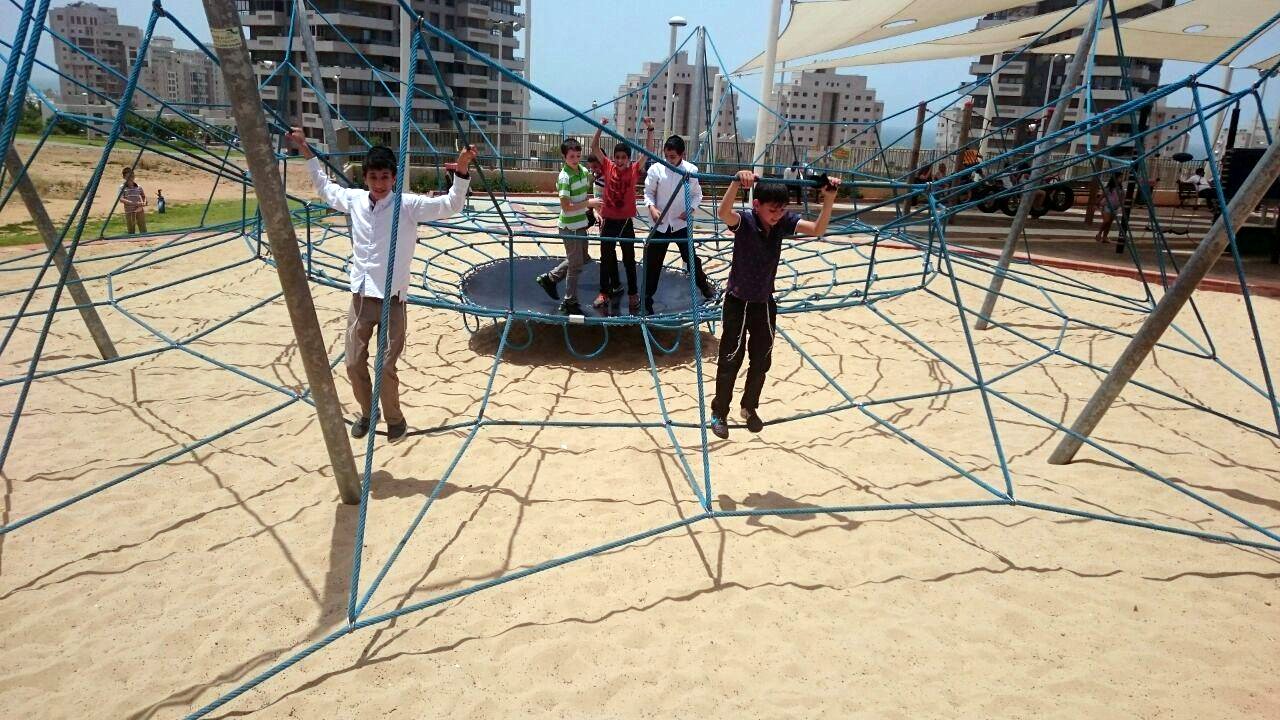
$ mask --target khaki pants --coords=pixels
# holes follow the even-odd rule
[[[566,290],[563,296],[565,300],[577,300],[579,275],[582,267],[587,260],[588,236],[585,229],[573,230],[559,228],[558,232],[565,236],[563,242],[567,258],[547,274],[556,283],[567,279]]]
[[[369,371],[370,339],[375,338],[382,311],[382,300],[353,293],[350,306],[345,341],[345,368],[363,418],[371,417],[372,384]],[[404,422],[399,400],[399,383],[396,365],[405,345],[406,323],[406,307],[403,301],[393,299],[390,314],[389,342],[384,361],[380,394],[383,419],[390,425]],[[374,347],[375,355],[377,346],[375,341]]]
[[[135,210],[125,210],[125,214],[128,232],[133,235],[136,232],[146,233],[147,232],[145,207]]]

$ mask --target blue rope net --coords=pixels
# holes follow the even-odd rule
[[[1177,273],[1178,262],[1146,182],[1149,165],[1177,135],[1153,143],[1159,132],[1183,122],[1211,148],[1207,129],[1217,116],[1245,103],[1261,109],[1260,81],[1236,92],[1212,87],[1201,78],[1212,66],[1138,97],[1124,76],[1128,100],[1106,111],[1092,112],[1090,73],[1054,103],[996,127],[981,128],[960,147],[924,152],[914,166],[905,155],[880,139],[907,110],[874,123],[851,124],[846,142],[814,157],[794,142],[793,121],[775,113],[773,138],[759,158],[736,142],[711,142],[720,113],[738,114],[739,100],[756,101],[729,74],[709,37],[710,57],[727,79],[718,98],[704,80],[705,138],[691,154],[708,199],[695,207],[687,186],[663,212],[684,212],[699,225],[690,242],[716,284],[723,285],[732,251],[731,239],[713,211],[717,193],[738,169],[760,167],[773,176],[798,159],[869,196],[840,206],[825,237],[785,240],[778,284],[779,336],[819,378],[824,401],[770,421],[773,425],[838,413],[856,413],[973,484],[971,499],[797,508],[728,508],[714,501],[707,423],[703,328],[714,330],[720,314],[718,303],[694,301],[644,316],[621,312],[573,318],[516,304],[517,261],[559,257],[558,203],[512,193],[506,171],[528,159],[504,154],[489,131],[495,118],[469,111],[452,97],[430,49],[424,59],[435,85],[411,86],[401,101],[401,79],[369,62],[320,8],[298,3],[364,63],[382,96],[400,102],[399,163],[435,167],[437,184],[459,143],[482,149],[468,210],[454,218],[421,226],[417,238],[392,237],[392,242],[415,242],[411,304],[459,313],[472,332],[497,324],[497,345],[475,414],[413,432],[427,437],[462,430],[464,439],[386,561],[362,584],[361,552],[353,553],[345,625],[190,714],[202,717],[326,646],[360,629],[709,519],[747,516],[1002,506],[1028,508],[1276,551],[1280,545],[1274,523],[1256,522],[1164,472],[1140,465],[1120,448],[1086,437],[1084,443],[1132,472],[1231,520],[1238,531],[1217,533],[1079,506],[1055,506],[1021,497],[1000,433],[1011,417],[1063,434],[1067,427],[1028,404],[1007,380],[1057,363],[1104,373],[1110,368],[1070,340],[1080,330],[1124,343]],[[21,448],[13,443],[32,387],[164,353],[180,353],[279,394],[276,402],[228,427],[175,445],[145,463],[40,510],[5,521],[0,533],[38,532],[37,521],[141,476],[299,403],[310,403],[308,393],[219,358],[202,341],[280,300],[276,293],[194,332],[174,333],[143,304],[157,291],[198,285],[271,260],[249,192],[252,181],[238,155],[235,130],[205,121],[196,109],[156,97],[138,85],[141,60],[121,74],[48,27],[49,0],[6,1],[20,16],[15,34],[3,42],[5,112],[0,147],[7,155],[31,97],[51,116],[16,172],[7,170],[0,206],[12,201],[18,178],[36,166],[56,128],[74,127],[106,138],[89,183],[59,233],[68,260],[59,267],[51,250],[17,254],[0,262],[0,277],[23,279],[19,288],[6,290],[0,355],[24,352],[25,371],[0,383],[19,388],[0,456],[0,465]],[[490,426],[662,429],[700,510],[691,516],[378,615],[365,611],[478,433]],[[1037,261],[1029,251],[1002,268],[985,249],[955,240],[952,224],[956,216],[1063,191],[1062,177],[1080,183],[1116,175],[1127,177],[1141,202],[1118,209],[1121,245],[1140,281],[1121,292]],[[599,356],[617,333],[628,333],[643,350],[659,411],[658,418],[606,420],[500,418],[490,414],[490,400],[499,369],[549,327],[561,333],[567,352],[584,359]],[[126,149],[176,162],[241,191],[237,218],[211,221],[212,193],[196,226],[157,231],[157,242],[76,257],[81,245],[117,239],[114,205],[100,225],[89,217],[111,153]],[[858,307],[865,322],[896,337],[957,381],[910,394],[861,394],[843,385],[790,322]],[[1145,381],[1133,385],[1192,411],[1206,413],[1266,439],[1280,439],[1280,408],[1243,261],[1233,233],[1230,250],[1257,364],[1245,370],[1230,366],[1217,349],[1211,328],[1192,301],[1189,321],[1158,345],[1248,388],[1269,417],[1236,412]],[[93,307],[144,330],[155,343],[108,359],[64,364],[42,352],[55,317],[81,308],[63,301],[73,264],[83,285],[106,285]],[[994,472],[979,472],[896,418],[893,408],[955,395],[978,401],[992,442],[980,452]],[[57,73],[34,56],[45,40],[65,46],[124,83],[121,97],[79,86],[115,111],[107,119],[65,112],[29,83],[33,66]],[[291,198],[309,276],[318,285],[347,290],[350,232],[343,216],[302,196]],[[566,113],[553,122],[584,121],[653,164],[666,161],[638,141],[641,128],[616,129],[544,92],[414,13],[413,47],[445,47],[544,97]],[[1081,119],[1001,153],[960,165],[986,138],[1013,138],[1016,126],[1070,102],[1082,105]],[[262,87],[305,86],[361,144],[376,142],[294,63],[300,41],[290,35],[285,58],[262,80]],[[692,353],[694,408],[673,409],[658,359],[681,350]],[[954,314],[957,343],[932,342],[910,321],[912,303],[940,303]],[[1011,366],[983,363],[978,320],[1020,349],[1023,360]],[[479,303],[468,291],[468,278],[493,268],[506,273],[506,303]],[[355,545],[361,547],[381,437],[368,434]],[[1195,98],[1191,112],[1150,127],[1141,121],[1156,102],[1184,89]],[[427,130],[409,112],[415,96],[428,96],[448,109],[453,131]],[[171,28],[216,57],[157,2],[142,37],[141,59],[158,27]],[[979,80],[929,100],[929,124],[990,80]],[[385,305],[374,374],[374,426],[388,338]],[[1095,147],[1098,127],[1127,120],[1133,132]],[[982,316],[972,304],[973,294],[995,287],[999,310]],[[669,282],[687,281],[689,299],[701,296],[677,256],[668,262]],[[185,270],[160,284],[137,283],[133,278],[159,266]],[[1101,0],[1075,9],[1093,13],[1100,32],[1117,31]],[[179,117],[210,143],[175,136],[163,118]],[[953,170],[946,176],[915,183],[917,172],[941,161]],[[269,100],[262,110],[277,132],[291,123]],[[21,325],[38,323],[31,348],[11,343]],[[205,266],[211,252],[240,247],[236,261]],[[1220,207],[1227,208],[1219,163],[1208,159]],[[342,152],[325,158],[333,173],[349,182]],[[647,104],[651,87],[675,55],[633,94]],[[153,117],[129,110],[141,96],[159,108]],[[1155,273],[1144,268],[1140,246],[1154,250]],[[850,152],[852,144],[869,137],[876,147]],[[409,173],[399,173],[394,192],[404,192]],[[637,229],[643,244],[647,220],[641,212]],[[1241,44],[1275,25],[1274,17]]]

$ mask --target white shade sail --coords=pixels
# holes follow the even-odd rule
[[[1192,0],[1186,3],[1125,22],[1121,27],[1121,38],[1125,56],[1210,63],[1248,34],[1280,12],[1280,0]],[[1100,29],[1096,43],[1098,55],[1118,55],[1116,39],[1110,27]],[[1032,49],[1037,53],[1067,53],[1074,49],[1076,40],[1068,40]],[[1243,46],[1222,60],[1228,64],[1241,53]]]
[[[1072,7],[1013,22],[907,46],[786,67],[788,72],[828,68],[851,67],[976,56],[997,53],[1021,48],[1052,26],[1054,33],[1078,29],[1090,22],[1094,16],[1092,6],[1077,8],[1072,15]],[[1120,13],[1148,3],[1151,0],[1117,0],[1116,7]]]
[[[859,44],[890,38],[1027,4],[1029,0],[816,0],[793,3],[790,18],[778,40],[777,61],[781,62],[820,54]],[[762,53],[738,69],[735,74],[762,68],[764,53]]]

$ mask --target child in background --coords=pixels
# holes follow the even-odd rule
[[[147,202],[144,190],[136,183],[133,168],[127,167],[121,172],[124,182],[122,186],[120,196],[124,211],[128,232],[131,236],[137,232],[147,233],[145,210]]]
[[[817,221],[802,220],[797,212],[787,210],[789,195],[787,187],[777,183],[758,183],[750,169],[739,172],[726,190],[718,209],[718,216],[733,233],[733,254],[723,302],[723,316],[715,394],[712,404],[711,430],[719,438],[728,439],[727,416],[737,375],[742,365],[744,352],[750,359],[741,405],[740,414],[750,432],[757,433],[763,429],[763,423],[756,411],[766,374],[770,366],[776,316],[774,286],[784,237],[795,234],[822,236],[826,231],[841,180],[831,177],[822,189],[823,205]],[[756,186],[751,209],[738,212],[733,209],[740,187],[749,189]]]
[[[685,159],[686,146],[683,138],[678,135],[670,135],[663,144],[663,156],[678,172],[661,163],[652,163],[646,174],[644,197],[653,227],[644,255],[645,281],[645,294],[643,312],[647,315],[654,313],[653,303],[669,246],[674,238],[688,271],[694,275],[695,283],[704,300],[711,300],[716,294],[704,271],[691,239],[690,225],[692,220],[690,213],[696,212],[702,200],[702,191],[697,177],[698,167]],[[687,184],[689,194],[687,204],[684,192]]]
[[[591,174],[581,162],[582,148],[580,142],[571,138],[562,142],[561,149],[564,163],[557,179],[557,187],[561,208],[559,220],[559,229],[566,252],[566,259],[550,272],[537,276],[534,281],[553,299],[560,299],[556,284],[561,280],[566,280],[566,291],[558,311],[567,315],[584,315],[578,300],[578,282],[581,269],[586,262],[588,241],[586,230],[588,226],[587,210],[600,206],[600,200],[590,196],[594,180]]]
[[[157,190],[157,214],[165,214],[167,207],[167,202],[163,195],[162,190]]]
[[[636,315],[640,306],[636,271],[634,218],[637,211],[636,187],[641,181],[645,168],[643,160],[632,162],[630,148],[624,143],[615,144],[612,159],[605,155],[600,144],[601,130],[597,129],[592,142],[592,153],[601,167],[601,214],[600,289],[593,306],[598,308],[605,307],[612,297],[617,297],[622,291],[617,265],[616,246],[621,244],[629,297],[629,311]],[[644,119],[646,132],[645,147],[649,147],[653,138],[653,119],[648,117]],[[601,119],[601,125],[608,125],[608,119]]]

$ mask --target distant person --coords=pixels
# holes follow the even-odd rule
[[[1216,190],[1212,182],[1207,178],[1205,169],[1201,167],[1195,170],[1193,174],[1181,180],[1181,182],[1194,186],[1197,196],[1205,200],[1215,220],[1220,213]]]
[[[798,160],[792,162],[790,166],[783,171],[782,175],[784,180],[797,181],[801,179],[801,167]],[[797,204],[801,202],[803,189],[798,183],[794,185],[788,185],[788,191],[794,196],[794,200]]]
[[[1100,228],[1095,237],[1096,242],[1109,243],[1109,233],[1116,214],[1121,206],[1122,200],[1120,185],[1113,175],[1108,180],[1103,192],[1102,223]]]
[[[147,230],[145,212],[147,201],[144,189],[136,182],[133,168],[125,167],[122,172],[123,182],[120,197],[126,219],[128,234],[132,235],[139,232],[145,234]]]
[[[591,196],[594,180],[593,176],[581,161],[582,147],[578,140],[570,138],[561,143],[561,151],[564,163],[557,177],[557,191],[561,208],[557,227],[566,251],[566,258],[551,271],[536,277],[535,282],[553,299],[560,299],[559,312],[566,315],[584,315],[583,310],[578,300],[579,277],[582,267],[587,262],[588,224],[587,210],[600,206],[600,200]],[[566,280],[566,291],[562,300],[556,286],[562,280]]]
[[[622,287],[618,272],[616,246],[620,244],[625,268],[630,314],[639,313],[640,304],[635,247],[634,219],[637,213],[637,185],[642,181],[645,165],[643,159],[632,162],[630,147],[624,143],[615,144],[611,159],[605,155],[600,144],[601,130],[597,129],[592,142],[592,153],[600,164],[604,183],[601,208],[600,286],[594,307],[605,307],[611,298],[621,295]],[[653,118],[645,117],[644,122],[646,133],[645,148],[653,141]],[[608,119],[602,119],[602,125],[608,125]]]
[[[156,205],[158,214],[166,214],[167,202],[161,190],[157,190]]]
[[[718,216],[733,234],[732,259],[723,302],[723,316],[710,429],[718,438],[727,439],[729,432],[727,418],[737,377],[745,357],[750,361],[739,411],[749,432],[758,433],[764,428],[757,409],[771,359],[776,323],[775,283],[784,238],[795,234],[821,236],[826,232],[840,180],[832,177],[822,189],[823,205],[816,221],[803,220],[797,212],[787,210],[788,192],[780,183],[757,182],[751,170],[738,172],[718,205]],[[755,188],[751,209],[739,212],[733,209],[740,187],[748,188]]]
[[[699,167],[685,160],[686,142],[678,135],[670,135],[663,145],[663,154],[668,164],[652,163],[647,172],[644,193],[645,202],[653,227],[644,255],[645,291],[642,311],[646,314],[654,313],[653,303],[670,243],[675,240],[687,269],[694,277],[696,286],[705,300],[712,300],[715,292],[704,271],[700,260],[693,246],[690,228],[692,219],[691,213],[696,212],[702,200],[702,190],[697,176]],[[687,186],[688,191],[687,202],[685,192]]]
[[[383,303],[390,301],[387,351],[384,358],[380,395],[388,441],[395,444],[407,435],[407,423],[400,406],[397,360],[404,349],[407,323],[406,300],[410,283],[419,223],[447,218],[462,212],[469,184],[468,168],[477,155],[474,146],[467,146],[457,157],[451,189],[447,195],[435,198],[406,192],[400,195],[398,221],[393,231],[392,219],[396,208],[391,206],[397,173],[397,157],[389,148],[379,145],[369,148],[362,165],[365,189],[342,187],[328,179],[319,160],[308,145],[302,128],[292,128],[285,140],[307,160],[307,169],[317,194],[333,209],[348,215],[352,250],[349,274],[350,301],[345,336],[345,367],[362,414],[351,426],[352,438],[366,437],[371,425],[372,385],[368,366],[369,342],[380,325]],[[389,301],[385,296],[393,232],[396,242]]]

